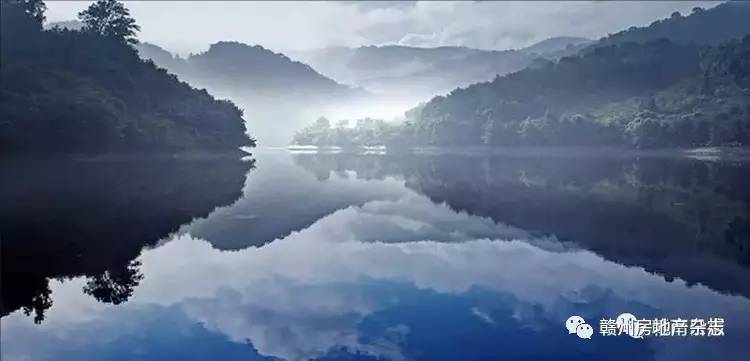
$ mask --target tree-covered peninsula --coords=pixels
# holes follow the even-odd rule
[[[135,35],[139,28],[122,3],[112,0],[98,0],[78,15],[84,25],[80,32],[57,28],[43,30],[45,4],[41,1],[2,0],[2,37],[0,59],[0,153],[71,153],[132,152],[203,150],[234,150],[241,146],[254,146],[254,140],[246,134],[242,111],[229,101],[216,99],[204,90],[197,90],[149,62],[141,60],[132,46],[136,41]]]

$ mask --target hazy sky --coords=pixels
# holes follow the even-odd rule
[[[259,44],[278,51],[306,49],[340,45],[351,46],[379,44],[399,44],[421,46],[460,45],[490,49],[502,49],[522,47],[549,37],[563,35],[597,38],[633,25],[646,25],[654,20],[668,16],[675,10],[687,15],[694,6],[711,7],[719,3],[706,1],[628,2],[581,1],[575,2],[434,2],[425,1],[377,2],[295,2],[137,1],[125,3],[142,28],[139,38],[184,54],[205,50],[209,44],[221,40],[234,40],[252,44]],[[85,1],[48,1],[48,21],[70,20],[90,3]]]

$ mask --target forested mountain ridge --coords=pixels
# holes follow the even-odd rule
[[[678,43],[691,43],[716,46],[730,39],[741,37],[746,34],[750,33],[750,3],[739,1],[729,1],[708,9],[704,9],[699,7],[693,8],[691,14],[685,15],[675,12],[668,18],[655,21],[646,27],[633,27],[610,35],[600,40],[597,45],[608,45],[627,42],[646,42],[666,38]]]
[[[750,97],[734,79],[747,71],[745,50],[750,45],[746,36],[744,41],[728,43],[719,49],[733,49],[717,53],[699,45],[726,42],[750,32],[750,8],[747,4],[725,3],[708,10],[697,9],[688,17],[674,15],[669,19],[658,21],[646,28],[632,28],[609,37],[581,51],[579,55],[561,58],[558,62],[528,69],[463,89],[458,89],[445,97],[437,97],[413,113],[414,136],[422,142],[433,144],[607,144],[626,144],[640,147],[745,144],[744,135],[750,120],[745,112],[750,112]],[[726,62],[733,64],[731,75],[710,70]],[[714,91],[695,84],[718,82],[722,91]],[[645,43],[627,41],[634,38],[651,40]]]
[[[237,42],[222,41],[210,45],[207,51],[182,58],[175,56],[154,44],[143,43],[136,46],[141,57],[152,60],[157,65],[177,74],[180,78],[196,86],[212,89],[221,89],[236,94],[261,95],[281,92],[308,95],[323,95],[346,96],[354,95],[356,91],[322,75],[306,64],[292,60],[283,54],[274,52],[258,45],[252,46]]]
[[[311,65],[323,74],[342,82],[363,87],[376,93],[387,94],[392,93],[417,94],[429,97],[449,91],[454,88],[492,79],[495,75],[504,74],[522,69],[538,58],[554,59],[571,54],[590,43],[590,39],[571,37],[558,37],[545,40],[525,48],[513,50],[487,50],[456,46],[445,46],[429,48],[395,45],[348,47],[336,47],[302,51],[292,51],[289,55]]]
[[[350,129],[325,129],[319,124],[301,131],[296,139],[329,142],[333,139],[357,140],[353,144],[448,145],[621,145],[639,147],[692,147],[712,145],[748,145],[750,130],[750,86],[746,83],[750,73],[750,36],[736,39],[750,32],[750,5],[726,3],[709,10],[696,10],[686,18],[674,16],[643,29],[631,29],[604,39],[572,56],[564,57],[557,61],[538,61],[526,69],[464,88],[457,89],[445,96],[439,96],[407,113],[407,121],[399,126],[379,125],[375,131],[361,127]],[[657,38],[644,43],[624,40],[633,33],[644,39]],[[682,29],[697,34],[695,42],[674,29]],[[656,36],[670,33],[680,34],[674,41]],[[729,31],[712,32],[718,21]],[[704,44],[718,41],[724,36],[722,45],[712,46]],[[706,33],[715,34],[708,39]]]
[[[143,62],[122,34],[106,35],[92,31],[72,31],[61,29],[43,30],[40,21],[28,15],[23,7],[25,2],[2,1],[2,34],[0,106],[0,148],[4,152],[105,152],[204,150],[235,150],[241,146],[252,146],[255,142],[247,136],[241,110],[229,101],[215,99],[204,90],[197,90],[149,62]]]
[[[559,62],[531,68],[499,78],[492,82],[456,90],[447,96],[434,98],[421,109],[414,125],[415,137],[429,139],[429,143],[452,144],[510,144],[522,142],[524,138],[532,138],[533,120],[543,117],[568,114],[572,117],[593,106],[601,105],[667,87],[699,71],[698,49],[693,46],[675,44],[668,41],[658,41],[642,45],[633,43],[596,48],[579,56],[562,58]],[[608,141],[600,138],[606,134],[600,134],[590,141]],[[571,124],[581,123],[578,116]],[[596,134],[600,131],[606,133],[606,129],[597,129]]]
[[[593,41],[587,38],[566,36],[557,36],[559,37],[554,37],[543,40],[521,49],[519,50],[528,53],[540,54],[540,56],[549,57],[557,54],[564,55],[570,55],[573,51],[579,50],[592,42]]]

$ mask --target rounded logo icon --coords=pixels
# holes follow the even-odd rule
[[[585,322],[583,318],[579,316],[575,315],[570,317],[566,320],[566,321],[565,325],[570,334],[574,334],[577,333],[577,327],[580,325],[585,324]]]
[[[591,339],[591,338],[593,334],[593,329],[591,325],[584,323],[577,326],[576,333],[579,338],[586,339]]]
[[[634,338],[642,338],[640,326],[637,319],[633,314],[627,313],[622,313],[617,317],[616,321],[616,325],[619,331],[628,335]]]

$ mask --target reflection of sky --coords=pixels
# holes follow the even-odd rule
[[[81,292],[82,279],[51,283],[54,302],[43,325],[35,325],[18,311],[2,321],[2,360],[47,359],[257,359],[265,356],[294,360],[314,358],[367,359],[568,359],[619,359],[712,359],[741,360],[750,350],[745,341],[750,325],[750,299],[723,295],[701,286],[688,287],[681,281],[668,282],[639,268],[628,268],[605,260],[591,252],[555,247],[555,239],[532,239],[524,231],[492,222],[488,219],[455,212],[404,188],[354,205],[335,209],[313,223],[262,247],[220,252],[205,240],[189,233],[177,235],[157,248],[145,251],[140,258],[144,279],[129,302],[116,307],[100,304]],[[597,318],[615,316],[624,310],[646,317],[726,317],[728,334],[723,338],[651,339],[644,341],[599,336],[585,342],[567,334],[562,322],[572,314],[580,314],[597,328]],[[360,188],[397,187],[395,180],[351,182],[335,177],[325,182],[346,183],[352,193]],[[221,211],[197,222],[210,223],[214,217],[224,217]],[[251,180],[245,194],[252,197]]]

